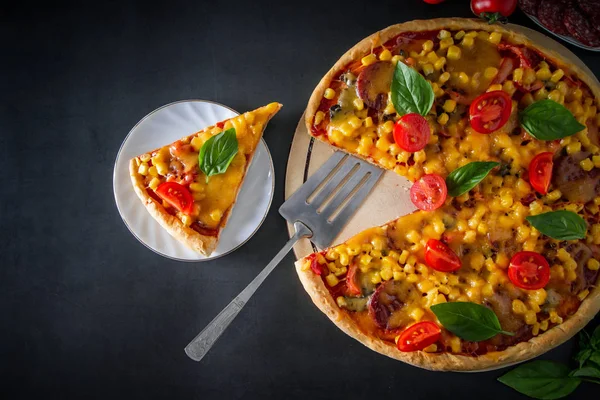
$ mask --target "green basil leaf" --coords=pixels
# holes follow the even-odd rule
[[[406,65],[402,62],[398,62],[395,69],[391,86],[391,99],[395,109],[398,114],[403,115],[410,113],[417,113],[423,116],[427,115],[431,109],[435,98],[432,87],[425,79],[425,78],[414,69]]]
[[[450,173],[446,179],[446,183],[448,192],[451,196],[456,197],[470,190],[483,180],[489,173],[493,169],[500,164],[497,162],[471,162],[457,169],[456,169]]]
[[[521,365],[497,379],[497,380],[521,393],[537,399],[549,400],[561,398],[566,396],[573,392],[582,381],[578,378],[568,376],[570,371],[566,365],[550,361],[541,360],[538,360]]]
[[[571,373],[571,376],[576,377],[583,378],[587,378],[600,379],[600,369],[590,366],[585,366],[587,367],[580,368],[576,370]]]
[[[596,350],[600,351],[600,325],[598,326],[597,326],[590,338],[590,345]]]
[[[497,317],[493,311],[486,307],[475,303],[467,302],[451,302],[447,303],[441,303],[430,307],[431,310],[445,328],[461,338],[470,341],[481,341],[486,340],[500,333],[512,336],[513,333],[503,331]]]
[[[585,126],[578,122],[570,111],[560,104],[551,100],[548,99],[535,102],[520,113],[520,121],[523,128],[533,137],[540,140],[554,140],[570,136],[586,128]]]
[[[576,354],[574,358],[579,364],[579,368],[582,368],[585,363],[586,363],[592,354],[592,349],[587,348],[582,350],[581,350]]]
[[[583,218],[572,211],[562,210],[557,210],[533,216],[526,217],[527,221],[543,234],[558,240],[567,240],[584,239],[586,235],[587,225]]]
[[[199,166],[201,170],[206,176],[207,183],[210,176],[223,173],[225,172],[238,151],[238,143],[235,129],[231,128],[208,139],[203,145],[199,153]]]
[[[593,363],[598,368],[600,368],[600,352],[598,351],[594,352],[593,352],[589,358],[589,361]]]

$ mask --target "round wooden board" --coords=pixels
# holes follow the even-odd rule
[[[410,181],[391,171],[386,171],[359,209],[349,220],[344,228],[331,245],[340,243],[367,228],[380,225],[416,210],[409,198]],[[312,173],[318,169],[335,151],[333,147],[314,139],[308,134],[305,124],[303,114],[297,126],[291,148],[286,172],[285,195],[286,199],[300,187]],[[596,75],[573,53],[561,44],[539,32],[519,25],[508,24],[507,28],[526,35],[534,42],[556,51],[586,71],[592,78]],[[308,239],[302,239],[293,247],[297,260],[313,252],[313,247]],[[293,235],[293,226],[288,223],[289,236]]]

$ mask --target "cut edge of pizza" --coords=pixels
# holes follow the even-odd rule
[[[559,140],[554,140],[546,151],[554,151],[556,156],[560,153],[558,169],[563,171],[560,184],[562,191],[556,190],[547,196],[532,196],[518,192],[525,197],[514,196],[514,201],[532,210],[536,208],[534,215],[555,208],[554,202],[562,197],[565,202],[562,206],[581,215],[586,213],[587,224],[596,224],[588,230],[586,239],[580,242],[564,241],[552,251],[558,248],[561,257],[557,264],[559,269],[554,268],[552,273],[565,271],[579,279],[583,273],[591,272],[593,283],[598,281],[598,249],[596,236],[600,236],[596,232],[600,226],[597,221],[598,211],[596,200],[600,200],[600,196],[595,195],[594,202],[590,202],[590,196],[594,191],[587,185],[578,183],[582,173],[584,178],[595,165],[592,160],[592,155],[597,154],[600,145],[582,137],[595,134],[594,140],[598,141],[598,127],[600,123],[595,105],[600,97],[600,86],[584,71],[564,58],[556,52],[535,44],[525,36],[497,25],[492,25],[476,20],[452,18],[415,21],[391,26],[366,38],[346,52],[326,74],[315,89],[309,101],[305,115],[305,122],[308,133],[315,138],[385,169],[393,170],[414,182],[424,173],[432,173],[422,169],[414,173],[410,172],[411,162],[421,163],[422,168],[426,153],[419,154],[419,159],[410,157],[401,160],[407,167],[400,171],[394,167],[395,160],[391,163],[383,162],[372,155],[382,153],[378,147],[378,141],[386,134],[392,134],[391,125],[382,135],[379,131],[365,142],[370,146],[364,146],[363,151],[357,151],[363,143],[347,141],[349,146],[341,146],[336,143],[344,143],[347,137],[352,137],[355,130],[360,126],[372,126],[373,122],[366,112],[357,119],[342,120],[346,125],[337,126],[336,140],[329,140],[320,123],[328,124],[327,119],[334,115],[344,115],[344,108],[336,106],[342,101],[334,85],[344,85],[347,77],[344,73],[354,67],[364,68],[381,61],[393,60],[393,56],[389,50],[394,44],[385,50],[389,41],[407,33],[402,39],[403,45],[409,43],[413,38],[427,37],[429,32],[444,33],[444,37],[434,39],[443,41],[445,46],[452,54],[441,60],[438,54],[425,61],[419,59],[418,69],[427,68],[434,72],[429,78],[437,99],[437,92],[446,91],[441,79],[439,64],[443,66],[451,56],[455,60],[460,59],[461,48],[464,52],[465,46],[471,45],[481,32],[485,33],[483,39],[498,45],[502,39],[507,44],[502,50],[505,54],[513,52],[512,56],[502,56],[512,60],[506,63],[502,57],[500,65],[487,76],[487,71],[480,71],[479,79],[487,78],[491,90],[492,83],[499,88],[493,90],[509,92],[522,92],[522,97],[516,99],[517,106],[520,102],[532,103],[541,99],[548,98],[565,106],[577,117],[579,124],[587,125],[588,130],[581,135],[574,136],[573,144],[567,148],[570,138],[567,138],[558,145]],[[459,347],[456,353],[429,349],[409,352],[399,351],[394,344],[394,336],[384,340],[371,334],[366,330],[361,328],[337,302],[337,296],[331,291],[340,282],[345,282],[350,274],[349,267],[342,267],[350,262],[347,258],[353,258],[347,254],[342,265],[337,260],[343,252],[337,253],[335,248],[346,246],[347,242],[307,256],[296,262],[297,273],[304,287],[317,307],[324,313],[343,331],[373,350],[390,357],[423,368],[433,370],[478,371],[498,368],[527,360],[537,356],[564,342],[573,336],[589,322],[600,309],[600,287],[596,284],[577,293],[576,304],[565,305],[566,307],[575,306],[574,310],[564,320],[557,315],[533,314],[540,319],[530,323],[529,329],[536,329],[533,337],[494,351],[484,352],[479,355],[474,349],[472,355],[466,354]],[[439,105],[437,115],[430,119],[431,115],[426,116],[430,125],[439,128],[436,133],[443,131],[445,137],[459,136],[458,132],[443,129],[445,124],[452,121],[452,112],[462,105],[468,106],[472,99],[468,103],[464,101],[469,90],[452,93],[457,97],[451,97],[452,101]],[[523,137],[522,146],[526,146],[529,138],[522,130],[520,135],[515,135],[514,130],[519,127],[519,121],[516,116],[514,105],[506,126],[492,132],[499,141],[508,141],[509,145],[518,138]],[[380,99],[377,92],[365,92],[365,100],[352,92],[344,101],[361,111],[367,108],[366,101],[370,101],[377,108],[381,105],[379,117],[385,116],[384,104],[377,104],[382,100],[390,105],[388,99]],[[541,56],[552,67],[546,67],[532,76],[527,75],[528,62]],[[543,297],[532,301],[527,294],[521,303],[516,302],[517,309],[524,303],[526,312],[537,312],[541,304],[535,305],[535,301],[543,301]],[[476,140],[467,144],[467,151],[475,150],[479,146],[491,146],[486,140],[494,135],[480,135]],[[591,103],[584,104],[579,90],[579,103],[570,86],[578,83],[571,80],[573,76],[581,85],[584,95],[592,98]],[[589,258],[589,248],[593,249],[592,263],[587,265],[583,264],[583,271],[566,271],[573,266],[581,267],[578,257],[582,254]],[[455,160],[448,158],[445,165],[432,165],[430,170],[434,171],[447,169],[451,171],[462,165]],[[518,175],[513,178],[517,192],[524,187],[530,188],[529,183]],[[405,216],[378,228],[372,228],[348,240],[350,241],[374,229],[385,229],[395,223],[409,217]],[[470,82],[472,72],[462,75],[456,70],[456,76],[452,75],[451,79],[464,80],[466,84]],[[491,187],[490,191],[484,194],[492,204],[496,199],[488,197],[496,192],[499,199],[503,189]],[[514,170],[526,168],[531,156],[527,156]],[[321,266],[323,274],[319,273],[320,267],[314,264],[319,257],[327,261]],[[587,110],[593,108],[596,115],[586,122]],[[475,157],[475,161],[495,161],[496,157],[488,158]],[[511,166],[499,165],[501,171],[511,173]],[[524,74],[519,79],[511,73],[516,69]],[[482,224],[473,223],[477,230],[486,230],[487,226],[478,227]],[[425,49],[415,55],[415,59],[429,52]],[[383,152],[395,139],[382,144]],[[407,51],[400,60],[414,56]],[[474,56],[485,60],[486,54],[481,53]],[[538,230],[531,228],[529,232],[540,235]],[[502,84],[510,73],[511,77],[508,83]],[[393,156],[401,153],[396,146]],[[556,301],[550,294],[545,293],[551,301]],[[518,234],[513,234],[513,238],[520,238],[521,230]],[[548,84],[537,86],[540,80]],[[502,263],[509,266],[505,256]],[[356,74],[349,79],[355,79],[354,84],[357,78]],[[568,171],[572,172],[574,177],[570,178]],[[588,249],[582,249],[581,244],[586,245]],[[336,264],[331,268],[326,267],[332,263]],[[464,62],[461,67],[469,68]],[[501,77],[499,85],[495,80]],[[535,249],[535,242],[529,246]],[[580,167],[584,172],[576,172]],[[506,222],[506,218],[502,217],[502,223]],[[519,320],[524,318],[524,314],[519,316]],[[535,186],[532,192],[539,191]],[[438,151],[444,151],[441,145]],[[504,256],[511,254],[508,250]],[[376,120],[374,128],[378,128]],[[464,124],[459,129],[465,129]],[[579,284],[574,280],[573,285]],[[371,153],[368,149],[375,149]],[[578,198],[585,199],[578,202]],[[415,37],[409,34],[416,33]],[[374,71],[378,68],[371,67]],[[493,178],[502,180],[501,177]],[[436,81],[439,75],[440,81]],[[495,171],[499,175],[500,171]],[[374,52],[378,49],[379,53]]]
[[[249,166],[255,153],[258,144],[269,121],[283,106],[278,103],[271,103],[262,107],[223,121],[160,148],[149,151],[130,160],[129,169],[134,190],[150,214],[170,235],[196,252],[208,256],[216,249],[220,237],[235,204]]]

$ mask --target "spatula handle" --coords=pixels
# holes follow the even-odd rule
[[[240,294],[236,297],[205,327],[185,348],[186,354],[192,359],[199,362],[208,352],[221,335],[242,309],[250,298],[267,277],[287,254],[298,240],[304,237],[308,237],[313,234],[308,227],[302,223],[298,221],[294,223],[295,233],[271,261],[254,279]]]

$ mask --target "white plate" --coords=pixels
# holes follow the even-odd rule
[[[217,103],[200,100],[189,100],[168,104],[153,111],[139,121],[132,129],[123,142],[116,158],[113,176],[113,188],[117,207],[124,222],[134,236],[144,245],[162,256],[181,261],[203,261],[218,258],[237,249],[253,236],[264,220],[270,207],[274,191],[274,169],[271,156],[265,142],[261,138],[247,173],[236,204],[225,228],[222,233],[216,250],[208,257],[198,254],[171,236],[147,211],[134,191],[129,174],[129,160],[137,155],[163,146],[218,122],[239,115],[236,111]]]

